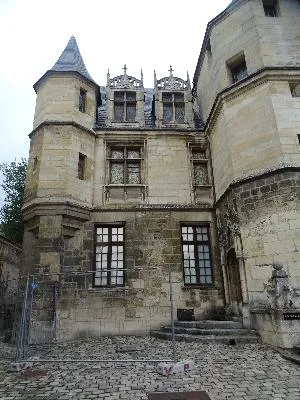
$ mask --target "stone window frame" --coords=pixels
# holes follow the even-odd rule
[[[126,282],[125,253],[125,222],[116,222],[114,223],[103,223],[95,224],[94,237],[94,269],[95,273],[93,277],[93,288],[110,287],[124,287]],[[106,261],[106,268],[97,268],[97,262],[100,265]],[[113,247],[119,247],[121,247],[123,251],[119,251],[119,248],[117,249],[117,253],[113,253]],[[118,229],[122,229],[122,240],[119,240],[120,233]],[[112,268],[112,264],[113,262],[117,263],[116,268]],[[99,237],[105,238],[107,235],[107,241],[103,240],[99,240]],[[118,262],[122,262],[122,267],[118,269]],[[113,254],[117,254],[117,259],[113,259]],[[104,247],[107,247],[107,253],[103,252]],[[115,235],[118,240],[113,240]],[[120,259],[119,254],[124,254]],[[112,283],[112,278],[116,281]],[[117,230],[117,233],[116,233],[112,230]],[[107,260],[102,256],[106,255],[106,259]],[[115,270],[115,274],[111,273]],[[102,228],[102,234],[100,231]]]
[[[124,186],[129,185],[140,185],[142,182],[142,163],[144,159],[143,152],[143,147],[138,144],[126,144],[120,145],[116,144],[114,145],[110,145],[107,150],[108,172],[108,185],[120,185]],[[113,182],[112,173],[112,165],[122,165],[123,169],[123,182]],[[138,165],[139,174],[139,182],[129,182],[130,178],[130,169],[132,165]],[[118,158],[112,156],[113,152],[123,153],[123,157]],[[130,157],[128,152],[135,152],[139,152],[139,157]]]
[[[184,287],[205,287],[214,285],[214,276],[212,259],[210,226],[209,222],[182,222],[180,225],[181,251],[182,257],[182,268]],[[184,251],[185,247],[183,246],[188,246],[188,253]],[[199,252],[199,247],[202,246],[202,252]],[[193,247],[193,252],[190,252],[190,247]],[[194,259],[189,256],[194,253]],[[202,236],[202,241],[197,238]],[[185,254],[190,254],[186,259]],[[209,258],[204,258],[207,253]],[[203,258],[199,258],[200,254],[202,254]],[[203,239],[204,235],[206,235],[206,240]],[[190,274],[193,269],[194,274]],[[194,267],[192,262],[190,261],[194,261]],[[209,262],[209,267],[207,266]]]
[[[227,69],[228,70],[232,85],[242,80],[248,76],[248,70],[244,52],[242,50],[241,52],[232,57],[228,60],[226,61]]]
[[[185,124],[186,122],[186,114],[185,99],[184,92],[178,91],[163,91],[161,96],[162,102],[162,121],[164,125],[169,124]],[[171,108],[172,116],[171,120],[166,120],[165,117],[165,106],[169,106]],[[179,106],[183,107],[183,120],[177,120],[176,116],[176,112],[179,110]],[[181,101],[176,101],[176,97],[179,97],[180,95]],[[172,96],[168,98],[167,100],[167,96]]]
[[[77,178],[80,180],[85,180],[86,178],[86,170],[87,160],[87,156],[82,153],[79,152],[78,157],[78,169]]]
[[[114,90],[113,97],[113,122],[122,123],[132,123],[136,122],[137,116],[137,95],[136,91],[132,90],[128,90],[122,89],[124,90]],[[120,119],[116,119],[116,108],[117,104],[119,106],[123,106],[123,119],[119,120]],[[129,106],[133,106],[134,104],[134,118],[132,119],[128,119],[127,116],[127,112],[129,108]],[[130,95],[134,95],[134,100],[132,99],[128,99],[129,94]],[[122,100],[121,98],[121,93],[123,96]],[[119,100],[118,98],[119,95]]]
[[[86,107],[87,91],[85,89],[81,88],[79,90],[79,101],[78,108],[80,112],[85,113],[86,111]]]
[[[148,195],[147,174],[146,151],[147,146],[146,140],[131,140],[119,142],[120,141],[109,141],[109,140],[105,142],[105,167],[104,190],[104,201],[109,201],[111,197],[110,194],[112,190],[118,189],[122,189],[124,195],[122,200],[127,201],[130,197],[130,190],[138,190],[140,193],[140,199],[143,203]],[[110,156],[111,149],[121,149],[126,148],[130,149],[139,148],[140,150],[140,157],[135,159],[129,159],[133,161],[138,161],[140,165],[140,183],[129,183],[125,181],[124,183],[111,183],[111,162],[118,161]]]

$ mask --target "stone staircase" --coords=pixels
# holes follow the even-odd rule
[[[184,341],[191,342],[196,341],[205,343],[214,341],[231,344],[242,343],[256,343],[260,341],[260,338],[256,331],[245,329],[240,321],[227,321],[205,320],[199,321],[176,321],[174,324],[175,341]],[[163,326],[158,330],[154,330],[150,332],[150,335],[161,339],[172,340],[172,328],[169,324],[168,326]]]

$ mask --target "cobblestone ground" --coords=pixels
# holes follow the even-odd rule
[[[78,399],[129,399],[134,400],[147,399],[147,393],[159,391],[181,391],[206,390],[212,400],[300,400],[300,367],[286,360],[273,350],[260,344],[240,344],[233,346],[216,343],[205,344],[193,343],[176,343],[178,355],[178,359],[192,358],[197,365],[192,372],[165,377],[157,374],[155,364],[145,363],[85,363],[81,362],[49,363],[38,361],[30,371],[31,377],[25,374],[8,372],[9,363],[7,352],[3,351],[0,363],[0,400],[20,399],[24,400],[39,399],[57,400]],[[171,343],[157,339],[146,337],[120,337],[114,338],[89,339],[72,343],[37,346],[31,349],[31,354],[44,358],[66,359],[71,358],[128,359],[171,358]],[[140,350],[128,353],[120,353],[115,350],[125,343],[134,345]]]

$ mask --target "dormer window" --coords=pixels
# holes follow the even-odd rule
[[[136,93],[129,91],[118,91],[114,93],[114,122],[134,122],[136,119]]]
[[[164,92],[166,93],[162,93],[163,111],[163,122],[168,123],[184,123],[185,117],[185,111],[184,94],[182,93],[176,93]]]

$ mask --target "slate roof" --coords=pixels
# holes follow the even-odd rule
[[[79,50],[75,37],[72,35],[66,47],[63,51],[61,55],[50,71],[65,72],[77,72],[90,81],[96,84],[96,83],[92,78],[87,70]]]

